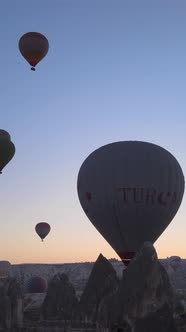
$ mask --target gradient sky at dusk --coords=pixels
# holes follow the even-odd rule
[[[1,222],[0,243],[0,260],[8,260],[14,263],[48,262],[55,263],[87,261],[95,261],[100,252],[108,258],[119,258],[86,217],[79,203],[76,187],[78,171],[85,158],[95,149],[110,142],[125,140],[143,140],[161,145],[175,156],[186,175],[186,2],[178,0],[44,0],[23,1],[2,0],[0,13],[1,67],[0,92],[0,128],[8,130],[16,147],[15,157],[4,170],[0,178],[0,218]],[[179,212],[162,236],[154,243],[160,258],[176,255],[186,258],[186,202],[184,198]],[[18,50],[18,41],[23,34],[30,31],[38,31],[48,38],[50,46],[48,54],[33,73]],[[35,234],[34,227],[38,221],[45,221],[51,224],[52,231],[43,244]]]

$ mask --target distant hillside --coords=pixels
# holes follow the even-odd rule
[[[24,290],[26,282],[29,278],[35,275],[39,275],[49,280],[58,272],[62,273],[66,273],[76,290],[77,295],[80,295],[84,289],[89,276],[93,267],[94,262],[87,262],[83,263],[75,263],[53,264],[24,264],[12,265],[11,275],[17,279],[20,283]],[[177,289],[186,289],[186,259],[180,259],[180,262],[175,263],[171,261],[171,257],[166,259],[160,259],[160,261],[168,272],[171,281]],[[114,259],[109,259],[110,262],[113,266],[119,278],[121,279],[122,273],[125,268],[122,262],[118,260]]]

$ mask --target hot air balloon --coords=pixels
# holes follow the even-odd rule
[[[19,49],[22,55],[32,67],[31,66],[31,70],[35,71],[35,66],[44,58],[47,53],[49,48],[49,44],[47,38],[43,35],[41,33],[35,32],[30,32],[25,34],[20,38],[19,43]]]
[[[43,241],[43,239],[47,236],[50,231],[51,228],[49,224],[45,222],[41,222],[39,223],[35,226],[35,230],[37,234],[38,234],[42,241]]]
[[[39,276],[34,276],[32,277],[27,281],[26,286],[26,291],[29,293],[45,293],[47,291],[47,287],[48,287],[46,279],[43,278]]]
[[[3,169],[13,157],[15,153],[15,147],[13,143],[11,142],[11,138],[8,132],[4,130],[0,129],[0,174],[1,174]]]
[[[173,155],[163,148],[151,143],[136,141],[124,141],[113,143],[103,146],[91,153],[83,163],[79,171],[77,185],[79,199],[82,207],[88,218],[121,258],[126,266],[138,250],[146,240],[154,243],[169,224],[174,217],[181,203],[184,191],[184,178],[182,170],[179,164]]]
[[[0,279],[3,279],[8,277],[11,269],[11,265],[10,262],[6,261],[0,261]]]

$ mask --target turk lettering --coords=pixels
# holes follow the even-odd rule
[[[159,191],[154,188],[146,188],[124,187],[120,187],[116,189],[122,193],[122,198],[124,205],[127,205],[131,203],[136,204],[144,204],[153,205],[158,204],[162,205],[173,204],[176,202],[176,198],[177,198],[176,192],[169,192]]]

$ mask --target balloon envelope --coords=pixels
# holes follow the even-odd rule
[[[28,280],[26,286],[26,291],[29,293],[45,293],[47,290],[48,284],[47,286],[47,281],[43,278],[39,276],[34,276]]]
[[[0,139],[5,139],[10,141],[11,139],[10,134],[6,131],[2,129],[0,129]]]
[[[15,153],[15,147],[13,143],[12,144],[10,135],[7,131],[0,129],[0,173],[1,173],[3,169],[9,162],[13,157]]]
[[[181,203],[184,191],[184,177],[180,166],[174,156],[161,147],[150,143],[135,141],[125,141],[112,143],[101,147],[89,155],[80,168],[78,176],[78,194],[81,205],[84,211],[92,223],[114,249],[127,266],[137,250],[142,246],[145,241],[155,242],[174,217]]]
[[[32,67],[34,67],[44,58],[47,53],[49,48],[49,44],[47,38],[43,35],[41,33],[35,32],[30,32],[25,34],[20,38],[19,43],[19,49],[22,55]]]
[[[47,236],[50,231],[51,228],[49,224],[45,222],[41,222],[39,223],[35,226],[35,230],[36,232],[42,240]]]

